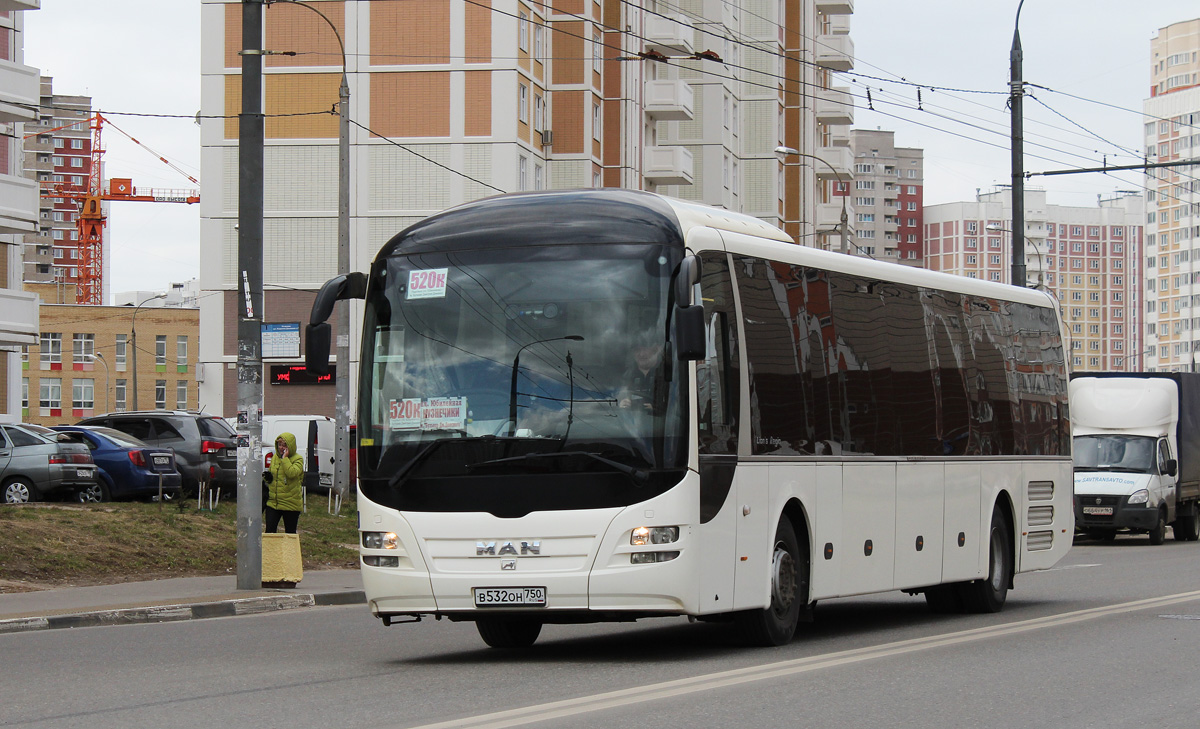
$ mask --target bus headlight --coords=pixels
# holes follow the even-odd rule
[[[647,552],[633,553],[630,555],[631,559],[631,564],[646,564],[666,562],[676,559],[681,554],[677,551],[661,551],[659,552]]]
[[[1148,502],[1149,495],[1148,490],[1144,489],[1137,491],[1130,495],[1128,502],[1130,504],[1144,504]]]
[[[361,543],[364,548],[373,549],[398,549],[398,544],[397,534],[390,532],[373,532],[365,531],[361,533]]]
[[[678,541],[680,529],[676,526],[668,527],[639,527],[632,530],[630,544],[634,546],[644,546],[654,544],[666,544]]]

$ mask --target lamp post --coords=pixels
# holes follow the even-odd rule
[[[579,335],[568,335],[564,336],[534,341],[520,347],[517,351],[513,361],[510,390],[510,397],[509,418],[510,422],[509,437],[514,436],[516,431],[517,415],[517,384],[520,355],[525,348],[538,344],[564,340],[577,341],[584,341],[584,337]]]
[[[133,403],[133,410],[138,410],[138,377],[137,354],[138,351],[136,329],[136,316],[141,307],[148,302],[153,300],[166,298],[167,293],[162,293],[150,297],[137,304],[131,318],[132,373]]]
[[[985,231],[992,232],[1009,233],[1010,243],[1014,250],[1012,254],[1015,260],[1017,255],[1016,248],[1021,247],[1022,274],[1026,273],[1024,262],[1024,246],[1026,242],[1032,244],[1032,249],[1037,258],[1038,282],[1030,288],[1039,289],[1043,287],[1049,289],[1045,284],[1045,269],[1041,252],[1036,243],[1023,235],[1020,247],[1014,235],[1000,224],[996,223],[985,224]],[[1027,286],[1027,277],[1024,277],[1020,285]]]
[[[848,254],[848,215],[846,205],[849,189],[841,175],[828,161],[814,155],[801,152],[793,148],[785,146],[777,146],[774,151],[778,154],[805,157],[819,161],[826,165],[834,174],[840,185],[845,187],[841,202],[840,230],[841,234],[841,253]]]
[[[1020,0],[1017,10],[1012,44],[1010,52],[1010,101],[1011,123],[1011,190],[1013,211],[1012,230],[1024,232],[1025,227],[1024,214],[1023,128],[1023,54],[1019,34],[1019,19],[1024,0]],[[1026,286],[1026,267],[1024,255],[1024,246],[1013,246],[1012,257],[1012,284],[1022,287]]]
[[[109,397],[109,368],[105,359],[101,352],[95,352],[90,355],[93,361],[99,361],[104,365],[106,377],[105,382],[105,397],[106,403],[105,412],[111,412]]]

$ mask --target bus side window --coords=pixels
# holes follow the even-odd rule
[[[707,253],[702,255],[701,301],[704,307],[706,327],[706,358],[697,363],[697,399],[699,430],[699,452],[710,454],[736,454],[738,447],[737,419],[740,408],[740,384],[736,331],[736,320],[726,253]]]

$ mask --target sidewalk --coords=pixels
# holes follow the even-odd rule
[[[315,606],[366,603],[358,569],[306,571],[294,589],[238,590],[236,575],[168,579],[84,587],[70,587],[32,592],[0,594],[0,634],[46,629],[157,622],[222,617]]]

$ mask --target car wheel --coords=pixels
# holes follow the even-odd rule
[[[37,493],[33,485],[28,479],[22,478],[14,478],[4,484],[3,491],[4,503],[13,504],[25,503],[37,501]]]
[[[78,501],[82,503],[94,503],[111,501],[111,495],[107,485],[100,480],[77,492]]]
[[[542,622],[536,619],[495,617],[497,618],[482,618],[476,621],[476,627],[481,637],[488,646],[495,648],[523,648],[532,646],[540,633]]]
[[[1177,541],[1196,541],[1200,535],[1200,510],[1194,503],[1185,512],[1181,512],[1173,525],[1174,536]]]
[[[1161,510],[1158,514],[1156,526],[1148,532],[1150,544],[1154,546],[1162,545],[1165,541],[1166,531],[1166,523],[1165,516]]]
[[[807,541],[801,546],[790,520],[785,516],[780,522],[777,530],[772,560],[770,591],[770,606],[760,610],[753,610],[738,614],[736,620],[743,639],[748,644],[760,646],[784,646],[793,639],[799,620],[801,609],[808,604],[808,581],[809,565]]]

